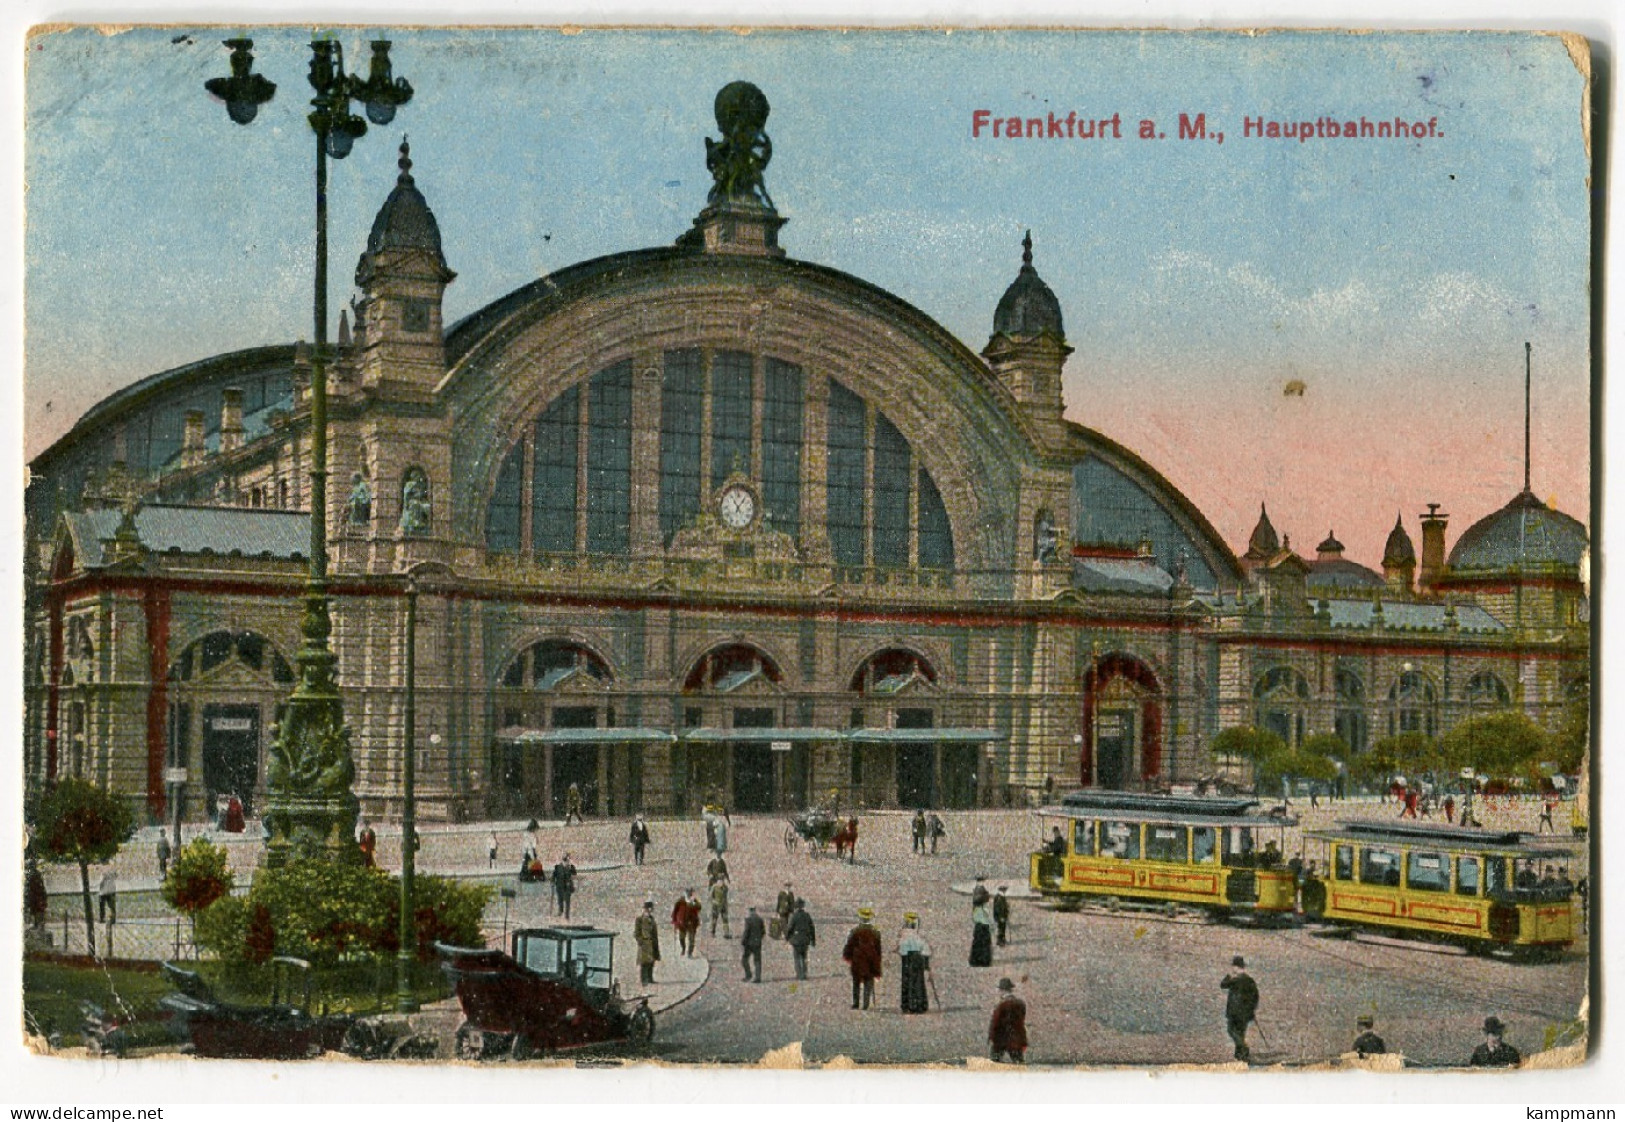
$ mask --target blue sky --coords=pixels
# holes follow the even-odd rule
[[[331,295],[336,319],[373,214],[393,183],[399,134],[411,134],[415,175],[439,218],[456,281],[446,299],[454,319],[549,271],[608,252],[672,242],[705,201],[704,148],[715,90],[736,77],[757,82],[773,104],[768,189],[789,221],[782,238],[791,255],[845,269],[909,299],[979,351],[1031,227],[1039,270],[1061,299],[1073,354],[1067,372],[1069,415],[1135,448],[1189,493],[1239,549],[1262,501],[1302,552],[1332,528],[1356,558],[1374,564],[1397,509],[1411,526],[1425,502],[1444,502],[1457,533],[1521,486],[1523,341],[1535,345],[1535,491],[1584,519],[1588,490],[1587,158],[1580,132],[1581,79],[1561,41],[1522,34],[798,33],[394,32],[396,70],[414,82],[417,98],[332,170]],[[106,35],[86,29],[34,38],[27,67],[26,455],[38,453],[96,399],[149,373],[222,351],[310,335],[312,137],[304,123],[309,29],[253,29],[259,68],[280,90],[251,127],[234,126],[201,85],[227,70],[226,29],[173,28]],[[1439,121],[1434,140],[1245,140],[1243,116],[1293,120],[1322,116]],[[1125,140],[972,139],[972,112],[1123,116]],[[1178,113],[1204,112],[1225,143],[1175,140]],[[352,71],[365,67],[364,34],[340,33]],[[1168,140],[1131,139],[1138,119],[1153,118]]]

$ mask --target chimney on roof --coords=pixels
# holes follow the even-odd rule
[[[193,409],[185,412],[181,461],[183,467],[194,467],[202,463],[205,457],[205,422],[203,410]]]
[[[234,451],[242,446],[243,438],[243,392],[236,388],[227,388],[222,393],[219,450],[223,453]]]
[[[1442,576],[1445,562],[1445,533],[1448,515],[1439,512],[1439,503],[1429,503],[1427,513],[1421,516],[1422,534],[1422,545],[1418,586],[1423,592],[1432,592],[1437,581]]]

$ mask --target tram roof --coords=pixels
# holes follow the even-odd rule
[[[1061,805],[1041,808],[1035,812],[1041,816],[1074,819],[1097,819],[1107,817],[1126,821],[1213,826],[1294,826],[1299,820],[1288,815],[1256,812],[1257,800],[1247,799],[1162,797],[1132,794],[1122,799],[1102,798],[1076,801],[1069,795]]]
[[[1544,841],[1517,830],[1498,830],[1447,825],[1386,823],[1365,821],[1341,821],[1334,827],[1306,831],[1314,839],[1374,843],[1382,842],[1410,846],[1431,844],[1446,848],[1483,850],[1528,856],[1550,851],[1572,849],[1574,844],[1558,839]]]
[[[1128,811],[1180,814],[1186,813],[1217,816],[1241,816],[1250,814],[1259,804],[1259,799],[1249,796],[1218,796],[1161,794],[1108,790],[1085,790],[1069,793],[1063,797],[1061,807],[1074,809]]]

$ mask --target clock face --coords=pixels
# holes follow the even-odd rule
[[[752,492],[745,487],[735,486],[727,489],[721,496],[719,512],[721,519],[726,526],[733,529],[743,529],[753,521],[756,511],[756,501]]]

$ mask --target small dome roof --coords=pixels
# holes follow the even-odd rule
[[[1249,539],[1249,544],[1246,556],[1257,559],[1273,556],[1281,547],[1279,538],[1268,517],[1266,507],[1261,502],[1260,517]]]
[[[1412,540],[1404,528],[1402,522],[1402,516],[1396,515],[1396,522],[1386,541],[1383,559],[1384,567],[1399,565],[1415,565],[1416,556]]]
[[[1064,340],[1061,306],[1053,292],[1039,276],[1032,264],[1032,241],[1029,230],[1023,240],[1023,264],[1017,276],[998,303],[994,315],[993,334],[1017,337],[1035,337],[1045,331]]]
[[[1310,561],[1307,585],[1310,590],[1340,590],[1384,587],[1385,581],[1381,575],[1359,563],[1339,557],[1334,559]]]
[[[1335,538],[1334,532],[1329,531],[1328,536],[1317,547],[1317,554],[1334,554],[1341,555],[1345,549],[1344,545]]]
[[[377,255],[386,251],[423,250],[431,253],[441,269],[445,269],[441,235],[437,222],[424,196],[416,186],[410,171],[409,145],[404,140],[400,146],[399,173],[397,184],[376,215],[357,269],[357,282],[361,283],[373,266]]]
[[[1584,525],[1572,517],[1546,505],[1526,489],[1500,510],[1480,520],[1463,533],[1450,554],[1447,564],[1453,570],[1503,570],[1528,565],[1560,564],[1577,565],[1588,544],[1588,535]]]

